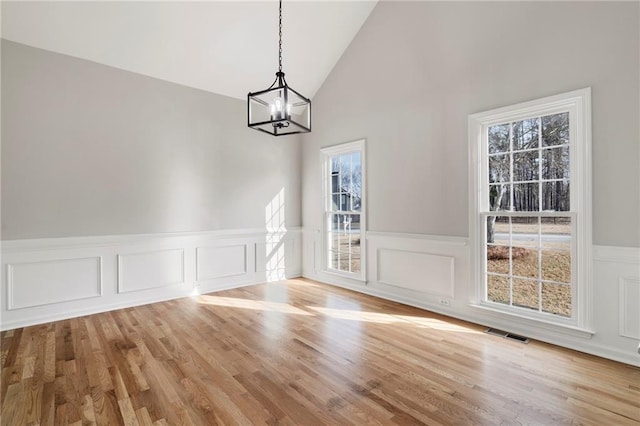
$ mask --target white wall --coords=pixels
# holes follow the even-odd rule
[[[314,99],[314,132],[303,137],[303,272],[305,276],[530,336],[539,339],[638,365],[640,295],[637,288],[640,277],[640,143],[638,120],[640,113],[640,8],[638,3],[513,2],[380,2]],[[467,119],[470,114],[585,87],[592,87],[593,124],[594,318],[591,333],[543,324],[536,325],[470,306],[473,294],[468,233],[468,156]],[[321,272],[321,220],[320,148],[363,138],[367,140],[367,284],[351,281]],[[453,263],[453,278],[445,271]]]
[[[296,136],[273,138],[246,127],[246,102],[167,82],[87,61],[2,40],[2,240],[37,238],[203,231],[265,227],[264,209],[280,191],[284,190],[284,224],[289,227],[300,226],[300,143]]]
[[[640,114],[639,3],[585,2],[379,2],[314,99],[314,131],[303,139],[303,224],[314,228],[321,224],[318,150],[322,147],[363,138],[367,138],[368,184],[368,225],[370,230],[468,237],[468,158],[467,119],[469,114],[587,87],[592,87],[593,137],[593,197],[594,243],[610,246],[640,247],[640,136],[638,122]]]

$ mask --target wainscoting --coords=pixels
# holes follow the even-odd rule
[[[640,366],[638,347],[640,340],[640,248],[593,246],[593,321],[589,330],[574,329],[537,321],[529,321],[511,317],[500,312],[477,307],[473,302],[476,298],[471,276],[469,243],[467,238],[367,231],[367,252],[366,281],[359,281],[323,271],[322,247],[319,230],[306,228],[303,232],[303,276],[312,279],[429,310],[480,324],[505,330],[543,341],[630,364]]]
[[[246,285],[301,276],[301,229],[272,232],[248,229],[196,233],[112,236],[2,241],[1,326],[3,330],[115,309]]]
[[[1,329],[8,329],[229,288],[299,276],[305,277],[523,335],[536,339],[635,365],[640,365],[640,356],[637,351],[640,338],[640,248],[593,246],[594,308],[591,332],[568,329],[547,324],[514,319],[503,314],[473,307],[474,291],[470,275],[470,251],[467,238],[375,232],[367,232],[367,250],[366,281],[357,281],[323,271],[320,232],[313,229],[294,229],[281,232],[266,232],[262,230],[241,230],[183,234],[120,236],[4,241],[2,249]]]

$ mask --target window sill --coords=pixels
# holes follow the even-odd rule
[[[536,333],[552,333],[556,335],[562,335],[586,339],[591,339],[595,331],[577,326],[572,324],[565,324],[558,322],[547,321],[543,319],[521,315],[495,308],[482,304],[470,304],[471,307],[481,313],[488,318],[494,319],[505,325],[498,326],[507,329],[510,327],[516,327],[518,333],[533,333],[532,339]],[[508,332],[513,330],[504,330]]]

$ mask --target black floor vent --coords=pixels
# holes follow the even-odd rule
[[[525,337],[511,333],[506,332],[501,330],[492,328],[485,329],[485,333],[514,340],[524,343],[528,343],[529,339]]]

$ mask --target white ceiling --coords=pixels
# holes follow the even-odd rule
[[[264,89],[271,84],[277,71],[278,27],[278,1],[180,2],[57,2],[1,1],[2,37],[9,40],[185,85],[245,100],[248,92]],[[283,68],[289,85],[306,96],[312,98],[375,6],[376,1],[283,1]]]

